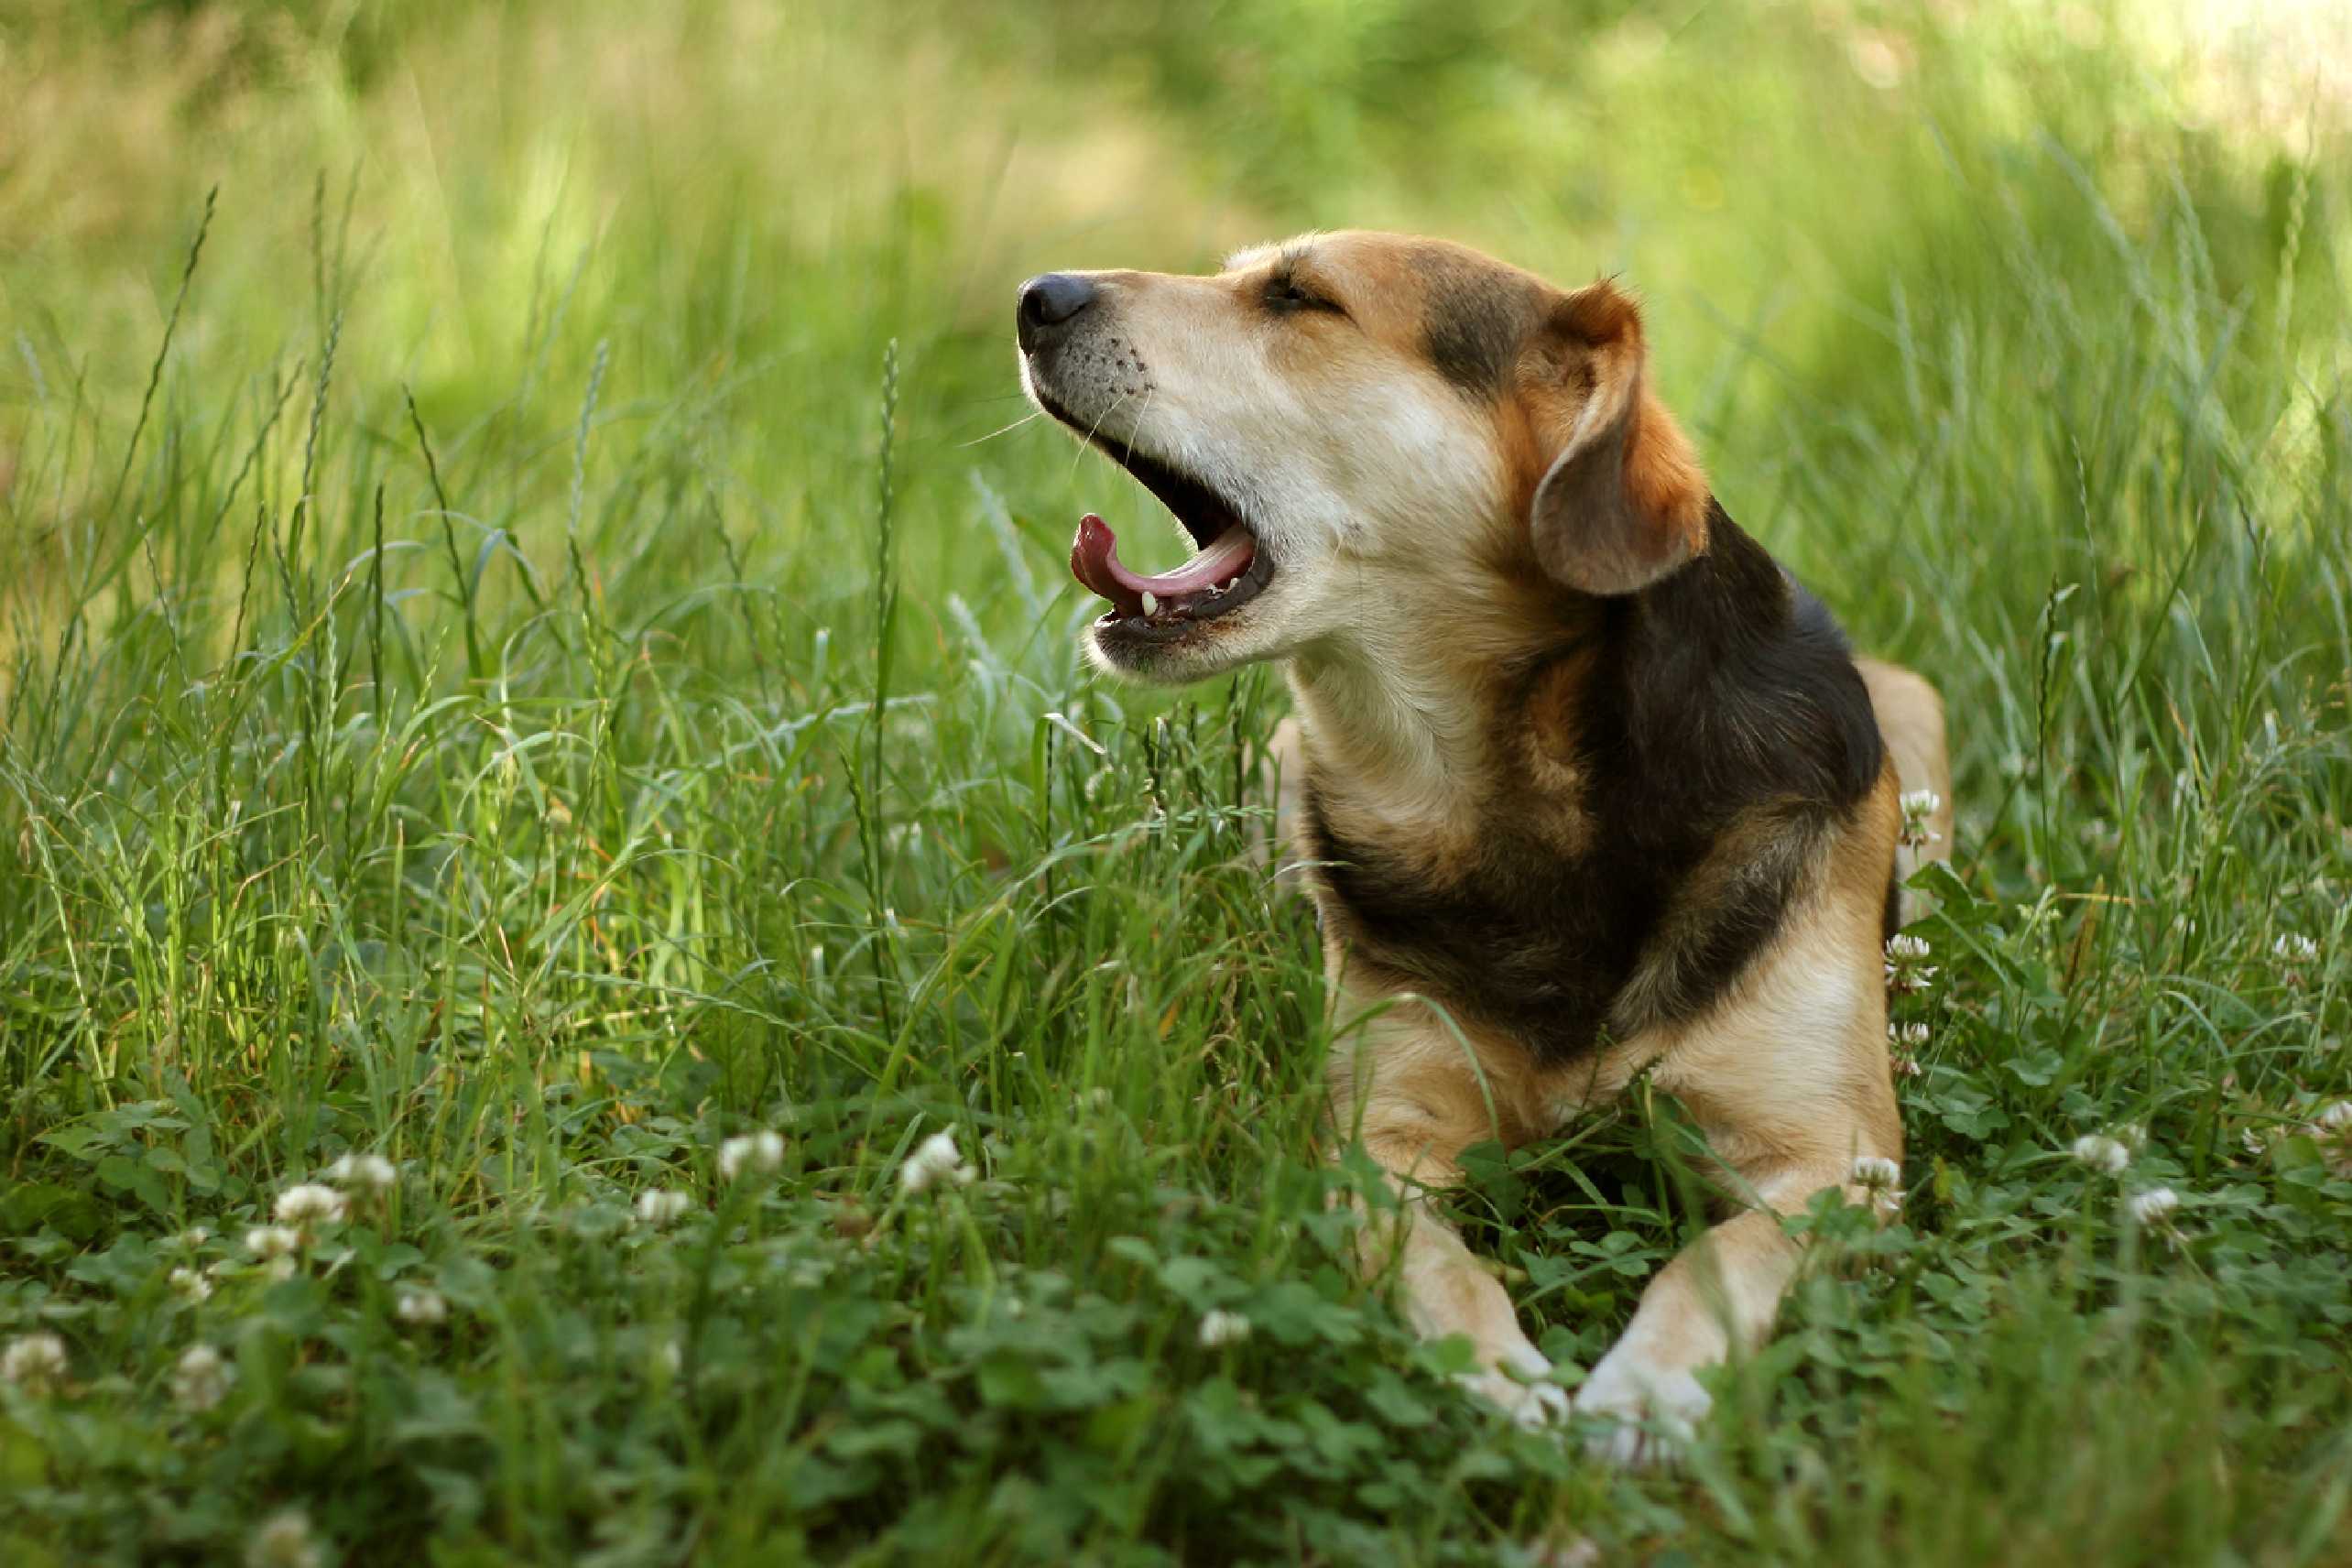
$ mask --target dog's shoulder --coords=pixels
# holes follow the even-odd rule
[[[1845,635],[1826,607],[1713,502],[1709,550],[1689,566],[1639,594],[1611,602],[1617,623],[1589,708],[1595,748],[1621,761],[1613,777],[1628,789],[1628,817],[1695,815],[1719,822],[1758,802],[1789,799],[1846,811],[1870,790],[1881,768],[1882,747],[1870,700]]]
[[[1707,554],[1642,593],[1604,602],[1584,635],[1497,689],[1489,715],[1491,767],[1465,795],[1474,817],[1436,853],[1424,823],[1392,833],[1351,798],[1352,779],[1308,774],[1302,821],[1328,924],[1365,978],[1431,996],[1464,1017],[1511,1032],[1543,1062],[1572,1060],[1603,1039],[1692,1018],[1722,997],[1823,880],[1831,845],[1884,779],[1884,753],[1868,695],[1843,633],[1825,607],[1715,506]]]

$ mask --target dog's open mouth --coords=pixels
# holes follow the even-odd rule
[[[1157,575],[1138,574],[1118,561],[1115,533],[1098,516],[1090,513],[1082,519],[1072,549],[1071,568],[1078,582],[1114,605],[1097,625],[1117,626],[1122,631],[1163,639],[1181,636],[1193,626],[1229,614],[1257,596],[1272,576],[1274,562],[1235,506],[1206,485],[1125,446],[1103,442],[1116,458],[1164,504],[1192,537],[1198,552],[1184,565]]]

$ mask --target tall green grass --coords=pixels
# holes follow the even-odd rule
[[[0,53],[2,220],[0,419],[0,1343],[57,1335],[0,1387],[0,1555],[13,1563],[220,1561],[309,1544],[346,1563],[1525,1561],[1580,1536],[1629,1562],[2333,1563],[2351,1552],[2352,1132],[2322,1117],[2352,1092],[2347,1051],[2347,218],[2342,111],[2317,90],[2288,113],[2139,13],[1704,8],[1669,27],[1616,7],[1126,10],[547,6],[35,9]],[[1173,698],[1098,684],[1073,655],[1086,608],[1059,562],[1080,509],[1149,516],[1147,495],[1022,415],[1003,320],[1015,279],[1051,263],[1195,267],[1238,240],[1342,221],[1453,232],[1567,280],[1617,267],[1647,294],[1664,389],[1699,434],[1726,506],[1827,596],[1862,643],[1932,671],[1952,705],[1962,835],[1922,997],[1901,1223],[1823,1208],[1821,1262],[1682,1472],[1618,1476],[1471,1406],[1345,1258],[1346,1211],[1307,1150],[1330,1041],[1311,914],[1252,863],[1279,681],[1260,670]],[[1701,1218],[1677,1108],[1649,1093],[1526,1150],[1482,1149],[1455,1213],[1564,1367],[1588,1367]],[[371,1151],[398,1169],[276,1262],[248,1245],[284,1192]],[[783,1132],[782,1168],[721,1174],[724,1138]],[[945,1131],[969,1172],[910,1189],[909,1158]],[[2096,1133],[2132,1136],[2120,1177],[2068,1154]],[[224,1389],[177,1368],[198,1345],[225,1356]],[[2141,1225],[2124,1200],[2161,1186],[2181,1206]]]

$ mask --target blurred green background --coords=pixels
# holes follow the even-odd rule
[[[2352,1111],[2346,951],[2352,813],[2352,7],[2325,0],[1267,1],[1247,4],[760,0],[0,0],[0,1337],[60,1334],[65,1388],[0,1388],[0,1560],[230,1561],[286,1506],[359,1562],[1531,1562],[1579,1533],[1638,1561],[1925,1564],[2344,1563],[2352,1499]],[[1451,1395],[1448,1362],[1339,1266],[1343,1221],[1311,1150],[1329,1042],[1312,920],[1236,851],[1266,816],[1258,750],[1282,699],[1263,670],[1171,696],[1096,681],[1074,652],[1088,604],[1062,569],[1074,518],[1102,509],[1139,566],[1181,550],[1147,494],[1027,410],[1012,363],[1014,287],[1049,267],[1206,267],[1236,245],[1343,224],[1443,233],[1568,284],[1613,273],[1645,299],[1661,390],[1695,436],[1728,511],[1805,575],[1866,647],[1919,665],[1951,700],[1961,824],[1931,993],[1904,999],[1908,1208],[1890,1228],[1816,1214],[1857,1267],[1808,1279],[1685,1474],[1615,1476]],[[1696,1219],[1671,1108],[1647,1096],[1520,1151],[1483,1150],[1455,1212],[1566,1378],[1594,1362]],[[282,1191],[359,1150],[399,1162],[397,1190],[278,1277],[237,1242]],[[981,1179],[906,1203],[899,1161],[944,1129]],[[730,1185],[713,1151],[753,1127],[789,1133],[784,1166]],[[191,1411],[173,1371],[197,1344],[233,1357],[235,1393]],[[2066,1156],[2078,1135],[2146,1137],[2120,1177]],[[2171,1230],[2127,1222],[2119,1200],[2163,1184],[2182,1199]],[[396,1316],[393,1290],[445,1294],[446,1333]],[[1199,1342],[1210,1309],[1258,1325],[1243,1345]],[[631,1217],[657,1191],[691,1196],[674,1225]]]
[[[2346,12],[2329,4],[1869,3],[1477,5],[1453,0],[1290,0],[1245,5],[607,4],[16,0],[0,32],[0,303],[13,341],[0,371],[0,475],[55,460],[24,451],[29,407],[71,388],[99,441],[125,433],[206,190],[222,202],[161,395],[167,401],[317,355],[335,316],[346,387],[410,386],[428,423],[474,431],[472,459],[562,452],[597,343],[609,343],[606,407],[692,426],[694,462],[801,595],[850,588],[820,501],[870,458],[882,342],[902,343],[910,546],[943,587],[972,471],[1002,477],[1062,448],[1040,427],[986,439],[1018,416],[1005,325],[1012,284],[1047,266],[1208,267],[1231,245],[1318,226],[1393,227],[1450,234],[1565,282],[1616,273],[1649,301],[1664,389],[1694,426],[1733,510],[1804,561],[1807,475],[1791,470],[1792,425],[1829,440],[1949,416],[1957,392],[2052,399],[2095,419],[2111,387],[2032,385],[2025,366],[1965,358],[1983,319],[2034,311],[2042,334],[2077,330],[2022,286],[2019,267],[2062,284],[2061,309],[2094,313],[2133,289],[2117,243],[2194,215],[2194,285],[2216,300],[2267,300],[2247,330],[2294,346],[2287,370],[2315,387],[2335,375],[2340,271],[2346,107]],[[52,534],[16,483],[9,564],[48,578],[70,550],[71,495]],[[1057,517],[1114,481],[1089,463],[1068,498],[1024,479],[1020,510]],[[2219,362],[2213,376],[2225,407],[2273,394],[2272,365]],[[1871,559],[1904,558],[1903,497],[1889,495]],[[631,568],[691,573],[691,545]]]

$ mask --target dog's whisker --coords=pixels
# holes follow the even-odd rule
[[[1075,474],[1079,459],[1089,451],[1094,450],[1094,443],[1103,424],[1128,400],[1131,395],[1121,393],[1096,419],[1086,433],[1086,442],[1073,457],[1071,474]]]
[[[958,449],[967,449],[980,445],[1007,434],[1041,417],[1043,410],[1033,410],[1025,416],[984,435],[958,443]]]

